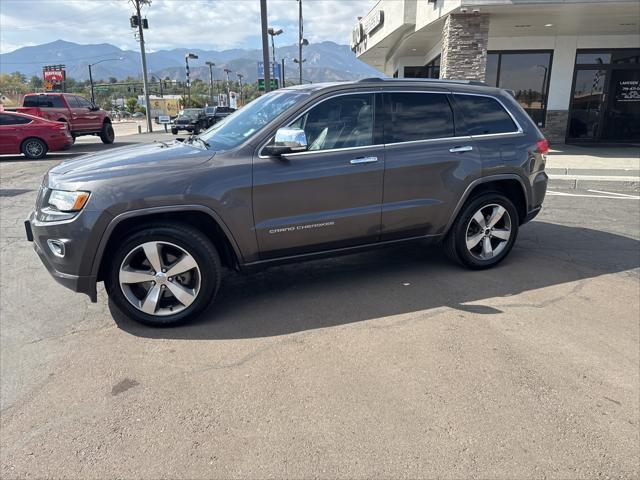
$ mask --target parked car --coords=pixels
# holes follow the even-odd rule
[[[520,227],[539,213],[546,191],[545,155],[549,144],[513,96],[504,90],[464,81],[369,79],[360,81],[280,89],[261,96],[215,128],[181,142],[148,144],[83,157],[58,165],[49,171],[37,197],[37,207],[26,223],[27,236],[50,273],[62,284],[97,301],[96,282],[103,281],[113,303],[130,318],[151,325],[177,324],[193,318],[211,304],[221,283],[222,266],[245,271],[278,263],[349,253],[404,241],[440,242],[452,259],[473,270],[492,267],[503,261],[514,245]]]
[[[22,154],[29,159],[39,159],[45,157],[48,151],[56,151],[68,149],[74,143],[66,123],[51,121],[30,115],[12,112],[0,111],[0,154]]]
[[[115,136],[110,117],[107,113],[81,96],[67,93],[39,93],[24,95],[22,107],[18,107],[15,111],[44,118],[50,120],[67,123],[69,129],[74,139],[79,136],[88,135],[95,135],[100,137],[103,143],[110,144],[114,142]]]
[[[211,107],[206,107],[205,112],[208,122],[208,126],[211,126],[236,111],[236,109],[230,107],[218,106]]]
[[[178,115],[173,122],[171,129],[171,131],[174,135],[183,130],[196,134],[199,134],[201,130],[205,130],[209,127],[207,118],[203,109],[199,108],[189,108],[180,111]]]

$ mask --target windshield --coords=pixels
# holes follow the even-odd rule
[[[239,145],[286,110],[308,95],[307,92],[280,90],[264,95],[226,117],[208,130],[199,136],[214,150],[228,150]]]
[[[179,113],[180,116],[193,117],[197,117],[199,112],[199,110],[197,109],[185,109]]]

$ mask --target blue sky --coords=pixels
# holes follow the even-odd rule
[[[81,43],[110,43],[122,48],[137,50],[137,45],[128,21],[134,9],[128,0],[0,0],[0,54],[25,46],[45,43],[59,39]],[[144,36],[151,51],[177,47],[214,49],[243,48],[260,48],[260,33],[259,0],[153,0],[151,5],[143,10],[151,26]],[[303,7],[305,35],[312,42],[328,40],[343,44],[349,44],[350,34],[357,17],[365,15],[375,4],[377,0],[303,0]],[[279,44],[292,44],[297,42],[297,0],[268,0],[269,25],[283,28],[284,33],[277,38]]]

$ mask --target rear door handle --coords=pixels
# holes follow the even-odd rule
[[[361,157],[350,160],[351,165],[352,164],[356,164],[373,163],[378,161],[378,158],[373,156],[369,156],[371,157]]]
[[[449,150],[451,153],[462,152],[472,151],[474,147],[470,146],[457,146],[459,147],[454,147],[449,149]]]

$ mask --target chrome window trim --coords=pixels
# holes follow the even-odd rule
[[[465,135],[463,136],[445,137],[441,137],[429,139],[417,140],[401,142],[397,142],[387,143],[383,145],[386,147],[390,147],[392,146],[418,144],[438,142],[455,141],[473,140],[473,137],[469,135]]]
[[[489,137],[501,135],[515,135],[525,133],[520,124],[510,111],[505,105],[500,98],[491,95],[485,94],[476,93],[458,92],[452,92],[453,96],[458,95],[474,96],[485,97],[490,98],[498,102],[501,107],[505,110],[516,126],[517,130],[512,132],[503,132],[488,134],[471,135],[472,138],[485,137]]]
[[[353,147],[348,147],[331,149],[300,152],[288,154],[285,156],[290,157],[329,152],[336,152],[392,146],[431,143],[441,141],[472,140],[497,137],[521,135],[525,133],[520,124],[501,99],[493,95],[478,93],[459,92],[440,90],[424,90],[402,89],[397,88],[391,89],[380,88],[373,90],[361,90],[337,93],[321,100],[308,107],[283,127],[289,126],[315,107],[326,101],[342,96],[363,94],[406,93],[455,95],[477,96],[490,98],[496,101],[507,113],[514,123],[517,129],[516,131],[474,135],[465,135],[450,137],[438,137],[434,138],[401,142],[396,142]],[[267,159],[272,157],[262,153],[265,146],[272,140],[273,135],[259,147],[258,159]]]

